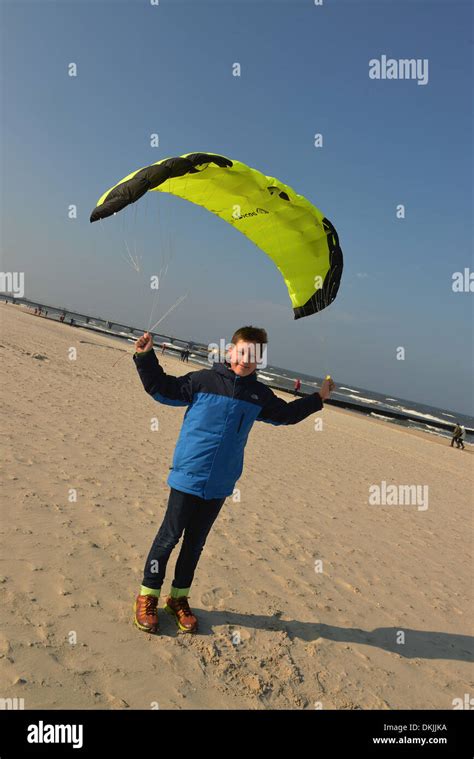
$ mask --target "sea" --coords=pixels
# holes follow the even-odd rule
[[[337,389],[330,395],[334,405],[367,415],[386,423],[422,431],[429,434],[450,439],[452,429],[457,422],[466,428],[465,446],[474,445],[474,417],[451,409],[439,408],[400,397],[395,394],[391,396],[361,387],[337,377]],[[25,309],[34,314],[34,310],[41,308],[43,314],[38,318],[46,318],[58,321],[64,316],[64,323],[105,334],[117,340],[134,342],[139,335],[143,333],[143,329],[72,311],[64,307],[50,306],[25,299],[20,299],[2,294],[4,300]],[[257,372],[259,380],[276,389],[293,392],[295,378],[302,380],[299,395],[315,392],[323,381],[322,377],[306,374],[296,369],[268,365]],[[186,347],[190,349],[189,363],[204,366],[209,366],[207,345],[189,338],[153,333],[155,344],[165,344],[168,355],[172,353],[179,355]]]

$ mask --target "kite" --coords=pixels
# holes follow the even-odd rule
[[[242,163],[219,155],[204,153],[191,153],[161,160],[131,173],[102,195],[90,217],[91,222],[111,216],[142,197],[149,191],[166,192],[203,207],[233,226],[248,238],[272,260],[282,275],[288,290],[295,320],[321,311],[334,301],[339,288],[343,266],[343,258],[336,229],[323,213],[308,200],[280,181]]]

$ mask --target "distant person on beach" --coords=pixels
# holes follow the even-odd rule
[[[464,426],[460,425],[460,431],[457,442],[458,444],[458,448],[460,448],[463,450],[465,449],[464,442],[466,436],[466,432]]]
[[[294,387],[294,395],[297,395],[301,387],[301,381],[299,378],[295,380]]]
[[[257,349],[267,344],[267,332],[261,328],[246,325],[235,332],[224,362],[177,377],[165,374],[153,349],[153,337],[147,332],[136,341],[133,358],[145,390],[158,402],[171,406],[187,407],[167,483],[170,489],[166,513],[146,559],[142,584],[134,605],[134,623],[141,631],[159,633],[158,603],[169,557],[185,532],[176,565],[170,593],[166,598],[164,609],[173,616],[179,629],[187,633],[197,632],[198,622],[188,604],[189,592],[197,565],[208,535],[227,497],[233,494],[235,485],[243,470],[244,451],[248,436],[255,421],[262,421],[274,425],[294,425],[321,409],[335,386],[330,378],[323,381],[320,391],[288,402],[275,395],[272,390],[257,379]]]
[[[184,353],[184,360],[187,364],[189,362],[189,358],[190,352],[187,348]]]
[[[161,352],[162,356],[164,354],[166,349],[166,346],[163,342],[162,346],[162,350]]]
[[[461,437],[463,428],[458,424],[457,422],[453,430],[453,434],[450,446],[453,447],[454,443],[456,443],[456,448],[460,448],[462,444],[462,448],[464,448],[464,444],[462,442]],[[464,431],[464,436],[465,434],[465,429]]]

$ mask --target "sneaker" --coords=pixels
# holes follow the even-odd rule
[[[179,629],[184,632],[193,633],[197,631],[198,625],[198,621],[191,611],[188,602],[188,597],[173,598],[169,595],[166,599],[166,603],[164,610],[175,618],[176,623]]]
[[[159,598],[153,595],[138,595],[135,601],[134,608],[134,624],[141,630],[153,634],[159,634],[159,624],[157,611]]]

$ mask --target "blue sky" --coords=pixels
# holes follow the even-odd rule
[[[319,8],[310,0],[262,2],[143,2],[15,2],[2,2],[2,270],[25,271],[27,296],[147,328],[153,303],[147,287],[148,276],[173,253],[155,310],[154,322],[186,291],[189,296],[159,327],[166,333],[208,341],[230,338],[236,327],[246,324],[264,326],[270,335],[269,363],[320,376],[329,371],[337,381],[472,414],[472,293],[452,293],[452,273],[472,267],[472,200],[472,11],[470,2],[426,0],[422,2],[326,2]],[[245,238],[201,208],[155,193],[119,217],[90,226],[88,217],[99,196],[129,172],[164,157],[200,150],[219,153],[245,162],[288,184],[319,207],[337,227],[346,264],[338,299],[321,314],[294,322],[285,284],[270,260]],[[368,60],[381,57],[429,59],[429,82],[424,86],[412,80],[370,80]],[[142,255],[142,271],[138,275],[124,260],[124,239]],[[314,148],[313,134],[323,133],[324,148]],[[77,204],[78,219],[67,219],[68,205]],[[159,133],[160,148],[150,148],[150,133]],[[397,220],[394,209],[402,202],[407,218]],[[68,63],[77,63],[78,77],[68,77]],[[231,75],[234,62],[241,64],[241,77]],[[405,347],[405,361],[395,358],[398,346]]]

